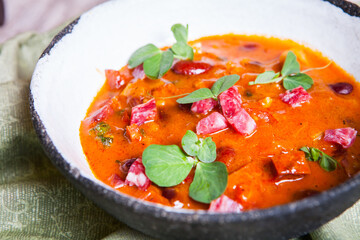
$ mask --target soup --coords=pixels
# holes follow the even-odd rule
[[[356,140],[360,122],[360,97],[359,86],[355,79],[320,53],[292,41],[266,37],[229,34],[228,35],[204,37],[189,43],[189,47],[193,49],[193,59],[176,59],[176,51],[172,52],[176,60],[166,63],[172,69],[156,76],[144,73],[152,67],[146,60],[134,67],[125,66],[119,70],[105,70],[106,82],[91,104],[80,128],[80,136],[83,149],[93,173],[97,178],[121,192],[143,200],[177,208],[232,212],[266,208],[295,201],[322,192],[339,184],[357,173],[360,169],[360,142]],[[157,62],[166,62],[168,51],[175,49],[175,45],[171,48],[165,47]],[[166,166],[176,160],[168,156],[180,156],[179,165]]]

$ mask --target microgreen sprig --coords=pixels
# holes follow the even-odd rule
[[[266,71],[258,75],[255,81],[249,82],[249,85],[261,84],[276,83],[283,81],[283,87],[288,90],[291,90],[297,87],[301,86],[306,90],[310,88],[313,84],[313,79],[308,75],[304,72],[323,69],[329,66],[332,62],[323,67],[307,69],[301,72],[300,71],[300,65],[297,59],[295,54],[290,50],[287,55],[283,66],[281,71],[277,73],[273,71]]]
[[[178,99],[177,98],[177,103],[181,104],[185,104],[192,103],[202,100],[210,98],[212,98],[216,100],[219,95],[223,92],[227,90],[235,84],[240,78],[240,76],[236,74],[232,74],[234,75],[230,75],[219,78],[213,85],[211,89],[211,90],[207,88],[203,88],[196,90],[185,97]]]
[[[208,203],[217,198],[225,191],[227,184],[228,174],[226,166],[221,162],[214,162],[216,158],[216,145],[210,137],[200,140],[194,132],[188,130],[182,139],[182,146],[185,154],[178,145],[158,145],[154,144],[147,147],[144,151],[142,157],[142,161],[145,167],[145,171],[150,180],[159,186],[164,187],[170,187],[180,184],[189,174],[192,168],[196,166],[194,179],[190,186],[189,191],[190,197],[199,202]]]
[[[326,154],[322,151],[316,148],[308,147],[306,146],[299,149],[304,152],[305,152],[305,157],[310,161],[319,161],[319,163],[321,167],[322,168],[328,172],[333,171],[337,168],[338,163],[335,159],[330,156]]]
[[[192,60],[194,56],[194,52],[192,47],[187,44],[188,34],[188,26],[184,26],[180,24],[174,24],[171,29],[177,42],[169,49],[164,52],[153,44],[148,44],[140,48],[133,53],[130,58],[128,62],[128,67],[131,69],[143,64],[144,71],[147,76],[152,79],[157,79],[162,77],[171,67],[175,58],[180,59],[188,59]]]

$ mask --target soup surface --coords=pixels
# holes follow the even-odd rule
[[[126,194],[148,201],[178,208],[197,209],[209,209],[209,204],[194,201],[189,195],[189,187],[194,177],[194,168],[180,184],[170,187],[160,187],[152,182],[147,186],[136,184],[129,184],[126,180],[133,165],[142,163],[137,160],[149,145],[154,144],[181,146],[182,138],[188,130],[200,133],[199,137],[211,137],[215,143],[217,155],[216,160],[225,164],[228,172],[228,181],[224,195],[228,202],[233,203],[242,210],[265,208],[287,203],[313,195],[333,187],[357,173],[360,168],[360,141],[356,139],[356,129],[360,129],[360,88],[353,78],[334,63],[317,52],[291,41],[255,36],[230,35],[205,37],[188,43],[194,50],[194,61],[179,61],[160,79],[151,79],[145,76],[141,65],[133,69],[125,66],[118,71],[106,70],[106,82],[90,106],[86,117],[82,122],[80,129],[80,136],[83,149],[94,175],[103,182]],[[219,78],[236,73],[240,78],[233,87],[241,96],[241,107],[256,125],[250,132],[241,133],[229,123],[221,130],[209,133],[197,129],[199,121],[215,113],[223,114],[227,118],[223,105],[215,103],[213,108],[206,112],[196,111],[191,104],[180,104],[175,101],[184,96],[172,97],[189,93],[201,88],[210,88]],[[287,91],[281,82],[249,85],[258,75],[267,71],[281,72],[288,51],[295,53],[302,71],[311,68],[327,67],[306,72],[315,82],[305,93],[306,97],[300,100],[292,97],[296,90]],[[131,115],[134,107],[155,100],[156,110],[150,121],[139,124],[129,124],[135,121]],[[328,169],[325,162],[313,161],[300,148],[306,146],[317,149],[328,155],[338,162],[336,169]],[[203,127],[207,128],[212,123],[206,122]]]

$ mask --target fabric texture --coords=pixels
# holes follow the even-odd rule
[[[44,153],[32,126],[28,98],[31,75],[38,58],[59,28],[55,30],[44,34],[25,33],[0,45],[0,239],[99,239],[103,238],[109,240],[116,239],[131,240],[144,239],[148,240],[154,239],[127,227],[103,211],[88,200],[65,179],[51,163]],[[345,240],[360,239],[360,201],[339,217],[302,239],[336,240],[340,239]]]

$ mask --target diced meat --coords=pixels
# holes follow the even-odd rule
[[[105,105],[100,108],[90,115],[92,119],[93,122],[98,122],[106,120],[108,117],[114,113],[114,111],[111,106],[111,101],[109,101],[105,103]]]
[[[212,98],[208,98],[208,99],[201,100],[193,103],[191,107],[191,111],[195,113],[203,114],[207,114],[209,112],[217,105],[217,101]]]
[[[211,211],[226,213],[237,213],[241,212],[243,208],[242,205],[231,199],[225,195],[223,195],[221,196],[215,200],[212,201],[208,210]]]
[[[131,166],[137,159],[138,158],[130,158],[132,159],[128,159],[124,161],[123,160],[120,164],[120,167],[119,168],[122,173],[127,174]]]
[[[145,74],[143,68],[143,64],[140,65],[134,68],[133,72],[132,73],[133,77],[136,79],[143,79],[145,78]]]
[[[324,140],[330,142],[334,142],[339,144],[344,148],[348,148],[354,143],[357,133],[358,132],[354,129],[349,127],[348,128],[330,129],[325,131]]]
[[[122,77],[119,71],[115,70],[112,70],[109,69],[105,70],[105,75],[108,83],[111,89],[118,89],[125,84],[125,80]]]
[[[217,156],[216,161],[223,162],[226,166],[229,174],[230,174],[243,167],[249,163],[251,162],[251,157],[247,155],[240,154],[236,154],[235,150],[231,147],[226,146],[222,147],[217,148]]]
[[[223,113],[226,118],[228,118],[234,115],[235,115],[236,111],[237,113],[241,107],[242,102],[241,97],[236,87],[232,86],[234,87],[232,87],[220,94],[219,99],[222,110]]]
[[[142,137],[142,133],[141,135],[140,130],[138,126],[139,125],[133,124],[132,124],[126,127],[126,134],[129,139],[133,142],[134,141],[141,141]]]
[[[305,156],[304,152],[297,151],[295,152],[291,152],[287,154],[282,154],[274,157],[272,160],[278,174],[279,175],[300,175],[311,174],[310,166],[309,165],[305,157]]]
[[[259,207],[259,203],[261,204],[263,200],[264,194],[263,190],[267,182],[275,180],[274,179],[273,173],[265,170],[265,165],[272,160],[266,159],[261,159],[257,158],[256,160],[249,163],[245,166],[234,172],[228,176],[228,189],[234,191],[232,197],[243,206],[245,210],[257,208]],[[258,164],[262,162],[264,164]]]
[[[125,182],[125,184],[126,184],[130,186],[136,186],[141,190],[145,190],[149,187],[151,182],[149,178],[146,176],[145,172],[145,168],[143,164],[142,165],[142,160],[143,159],[139,158],[130,166]]]
[[[280,93],[280,97],[284,103],[290,104],[293,108],[298,107],[300,107],[302,103],[309,102],[309,101],[311,98],[310,94],[301,86],[291,90],[287,90],[285,93],[281,94]]]
[[[203,134],[208,134],[216,132],[221,130],[227,128],[227,122],[225,118],[219,113],[218,112],[214,112],[207,117],[200,120],[198,123],[196,127],[196,131],[198,135]]]
[[[178,61],[172,68],[172,69],[174,72],[174,73],[182,75],[197,75],[205,73],[211,69],[213,67],[209,64],[204,62],[184,61]]]
[[[114,174],[108,179],[110,180],[110,184],[116,189],[123,187],[125,184],[125,183],[118,174]]]
[[[143,103],[140,97],[134,97],[130,95],[131,96],[127,96],[127,105],[128,105],[132,108],[137,106]]]
[[[222,93],[219,97],[220,103],[223,113],[229,124],[233,127],[235,131],[245,135],[250,135],[256,128],[256,123],[251,117],[241,106],[242,101],[240,95],[236,87],[231,87],[226,91]]]
[[[109,101],[110,101],[109,103],[111,107],[114,111],[121,111],[127,107],[127,97],[122,95],[115,95],[117,96],[113,96]]]
[[[155,99],[152,99],[147,102],[136,106],[132,108],[131,119],[130,125],[131,124],[135,124],[139,126],[149,121],[151,121],[155,119],[156,113],[157,111],[156,106]]]
[[[349,177],[351,177],[355,175],[360,172],[360,163],[358,160],[359,157],[355,155],[351,154],[347,154],[349,155],[345,156],[341,162],[342,165],[345,171]]]
[[[235,158],[236,154],[234,148],[230,147],[222,147],[217,149],[217,161],[223,162],[227,167],[228,168],[230,167]]]
[[[244,135],[249,135],[254,132],[255,128],[256,130],[256,125],[255,121],[251,117],[242,107],[236,114],[231,117],[227,118],[228,122],[233,128],[236,131]]]

